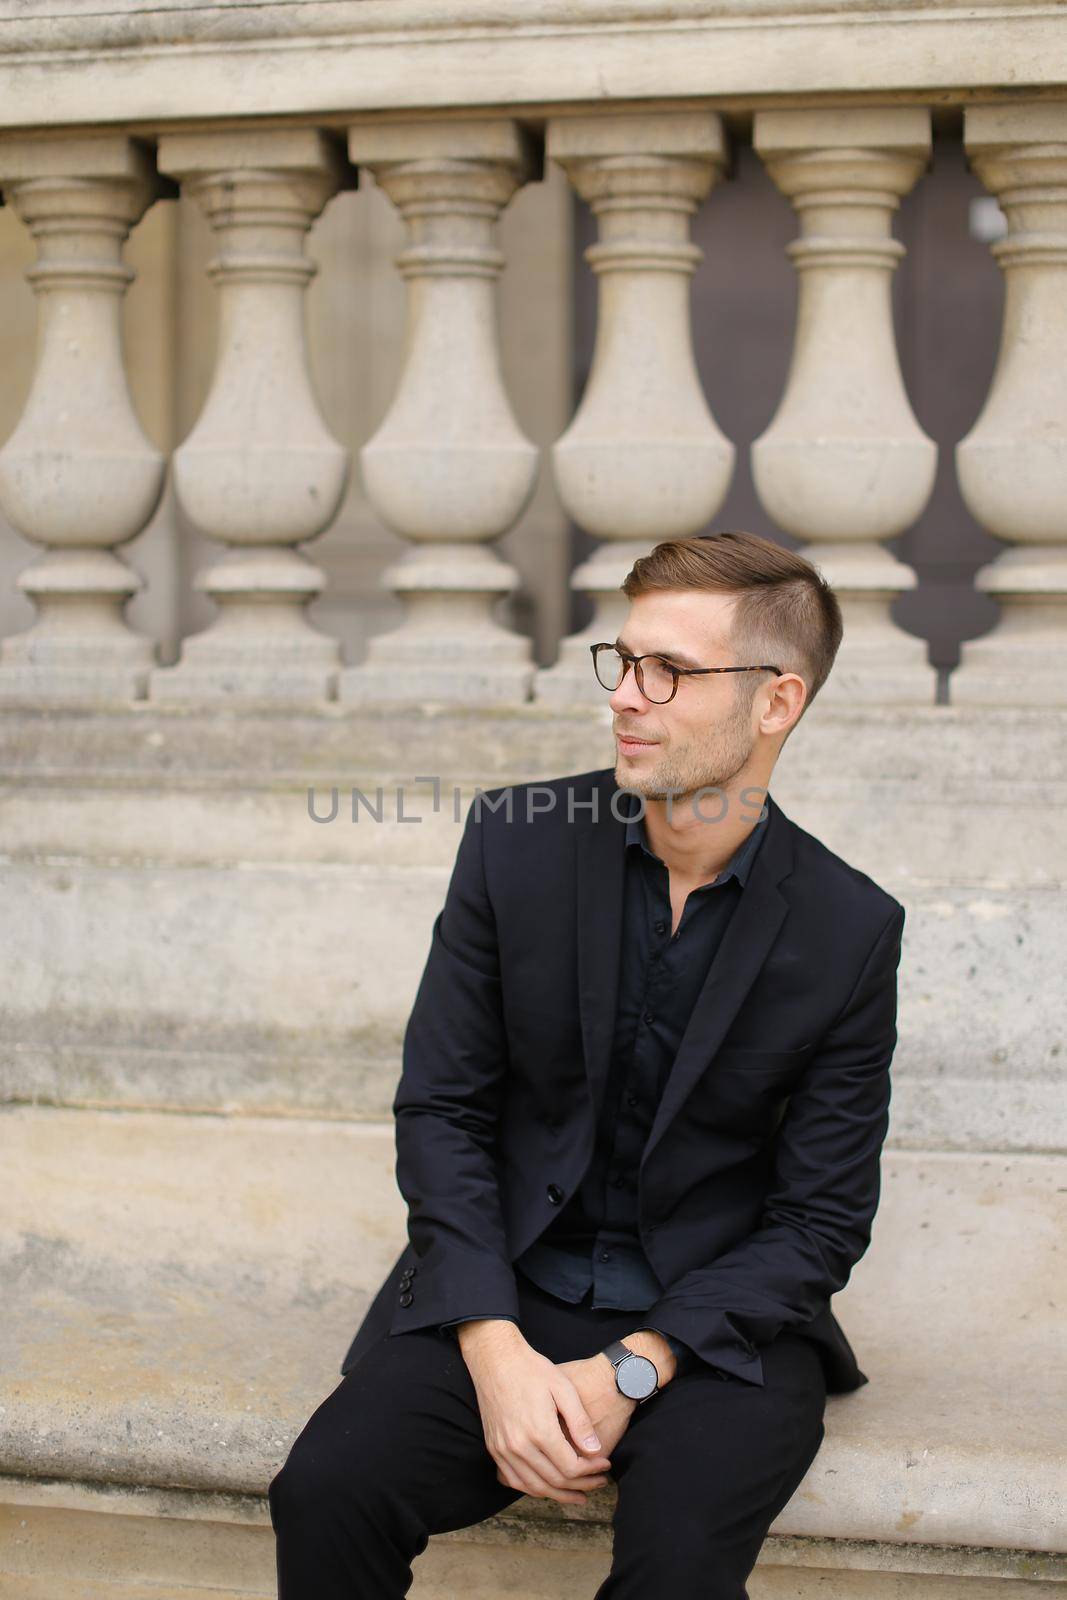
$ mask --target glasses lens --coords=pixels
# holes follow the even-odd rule
[[[671,698],[674,685],[673,674],[665,663],[654,657],[648,657],[642,663],[643,692],[646,698],[655,703],[664,703]]]
[[[624,672],[624,664],[619,652],[612,648],[606,648],[595,652],[595,663],[598,680],[604,688],[613,691],[619,686]]]
[[[645,698],[656,703],[664,703],[671,699],[674,691],[674,677],[672,671],[665,663],[654,657],[647,657],[641,662],[639,672],[639,683]],[[595,661],[598,680],[605,689],[613,691],[619,687],[626,670],[626,662],[617,650],[606,647],[595,652]]]

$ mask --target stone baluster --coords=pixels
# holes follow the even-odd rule
[[[220,294],[219,345],[211,392],[191,433],[174,454],[174,487],[183,512],[203,534],[225,546],[224,553],[194,580],[220,607],[208,628],[183,640],[179,662],[151,674],[149,697],[162,701],[314,702],[334,695],[340,660],[339,644],[310,625],[305,608],[323,589],[325,576],[297,547],[323,533],[335,516],[346,488],[350,455],[326,430],[309,377],[304,320],[304,290],[318,269],[305,253],[306,233],[335,191],[356,184],[341,150],[316,128],[169,133],[159,140],[159,165],[199,202],[217,235],[218,253],[207,269]]]
[[[806,543],[802,553],[817,565],[839,595],[846,632],[833,672],[820,697],[902,704],[933,703],[937,684],[924,641],[895,626],[889,613],[893,596],[916,585],[915,573],[879,544],[915,522],[931,496],[936,468],[936,445],[920,430],[905,392],[894,339],[890,290],[892,274],[905,248],[891,236],[892,214],[926,168],[930,150],[930,113],[920,108],[898,107],[758,112],[753,141],[778,189],[791,200],[799,218],[801,237],[787,248],[799,275],[796,336],[787,384],[776,415],[752,448],[753,477],[761,503],[779,527]]]
[[[18,586],[35,604],[38,614],[29,629],[0,643],[0,700],[119,701],[143,696],[154,655],[154,642],[130,629],[123,616],[126,604],[145,581],[113,552],[142,531],[159,505],[166,459],[147,439],[134,413],[123,363],[120,307],[134,272],[121,258],[129,232],[161,189],[151,158],[141,143],[119,134],[89,137],[9,137],[0,141],[0,182],[5,196],[37,242],[38,259],[26,274],[38,302],[37,362],[31,390],[17,426],[0,453],[0,504],[14,527],[46,552],[18,577]]]
[[[702,392],[692,349],[689,282],[703,254],[690,240],[690,219],[726,167],[726,144],[720,117],[702,110],[559,118],[549,124],[547,154],[561,165],[598,220],[599,238],[584,254],[598,281],[598,321],[594,358],[586,389],[572,422],[553,448],[553,468],[562,503],[575,522],[603,542],[571,575],[571,588],[588,595],[596,608],[588,627],[562,641],[557,664],[537,674],[537,699],[560,704],[607,699],[594,678],[588,645],[616,638],[629,605],[619,589],[633,562],[660,540],[697,533],[722,505],[732,474],[735,450],[717,426]]]
[[[515,121],[493,120],[358,124],[349,130],[349,157],[370,170],[404,219],[408,243],[395,262],[409,287],[405,362],[397,394],[380,428],[360,452],[367,497],[385,524],[412,546],[383,573],[383,580],[405,603],[401,625],[371,638],[365,661],[341,674],[340,697],[355,701],[438,701],[473,704],[512,703],[528,699],[533,671],[530,641],[493,619],[494,603],[518,586],[518,573],[490,548],[522,515],[535,488],[538,454],[515,421],[501,378],[494,291],[505,260],[495,241],[498,216],[522,183],[540,177],[540,151]]]
[[[1006,277],[1000,350],[991,389],[977,421],[955,451],[960,492],[973,516],[993,535],[1008,542],[1008,548],[976,573],[976,586],[1001,602],[1001,616],[990,633],[961,645],[961,662],[949,681],[953,704],[1031,705],[1036,697],[1067,705],[1067,549],[1067,103],[1044,102],[966,108],[964,141],[973,169],[998,200],[1008,222],[1007,234],[990,246]]]

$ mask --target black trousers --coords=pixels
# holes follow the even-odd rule
[[[464,1528],[489,1518],[523,1496],[498,1480],[496,1463],[486,1447],[474,1386],[455,1339],[434,1329],[379,1339],[311,1415],[267,1491],[276,1544],[279,1600],[402,1600],[413,1580],[412,1563],[435,1533]],[[635,1411],[610,1460],[618,1491],[610,1572],[593,1600],[747,1600],[746,1582],[772,1522],[802,1480],[822,1443],[826,1387],[815,1345],[791,1332],[760,1348],[766,1383],[761,1387],[716,1374],[708,1365],[678,1378]],[[579,1305],[561,1301],[518,1274],[521,1331],[534,1348],[555,1362],[586,1358],[641,1325],[641,1312],[591,1308],[591,1291]]]

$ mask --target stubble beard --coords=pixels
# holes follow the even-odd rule
[[[621,761],[616,764],[615,777],[617,786],[640,795],[647,801],[671,801],[674,806],[685,803],[701,789],[719,789],[725,791],[745,766],[751,755],[754,744],[747,711],[733,713],[721,726],[712,730],[706,743],[690,740],[667,753],[646,769],[627,770],[627,764]],[[708,796],[708,818],[715,814],[714,797]]]

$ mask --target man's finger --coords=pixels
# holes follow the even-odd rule
[[[523,1493],[538,1497],[546,1497],[560,1500],[566,1503],[585,1504],[585,1495],[576,1489],[569,1488],[565,1489],[557,1487],[542,1477],[526,1459],[517,1457],[510,1467],[511,1474],[518,1481]]]
[[[573,1382],[562,1376],[556,1396],[557,1407],[566,1424],[570,1439],[575,1447],[587,1453],[601,1453],[601,1444],[594,1425]]]
[[[578,1448],[588,1453],[600,1453],[602,1446],[594,1424],[579,1400],[572,1405],[564,1405],[563,1412],[570,1436]]]
[[[582,1451],[578,1453],[585,1467],[591,1470],[606,1471],[611,1465],[610,1457],[606,1453],[596,1454],[589,1454]],[[559,1416],[559,1426],[564,1435],[573,1447],[574,1441],[570,1435],[563,1417]]]
[[[530,1443],[541,1452],[549,1464],[549,1471],[540,1461],[537,1468],[542,1475],[563,1485],[584,1486],[582,1481],[591,1471],[602,1472],[610,1468],[610,1462],[605,1458],[596,1457],[592,1458],[576,1452],[559,1427],[557,1415],[550,1439],[535,1435]]]

